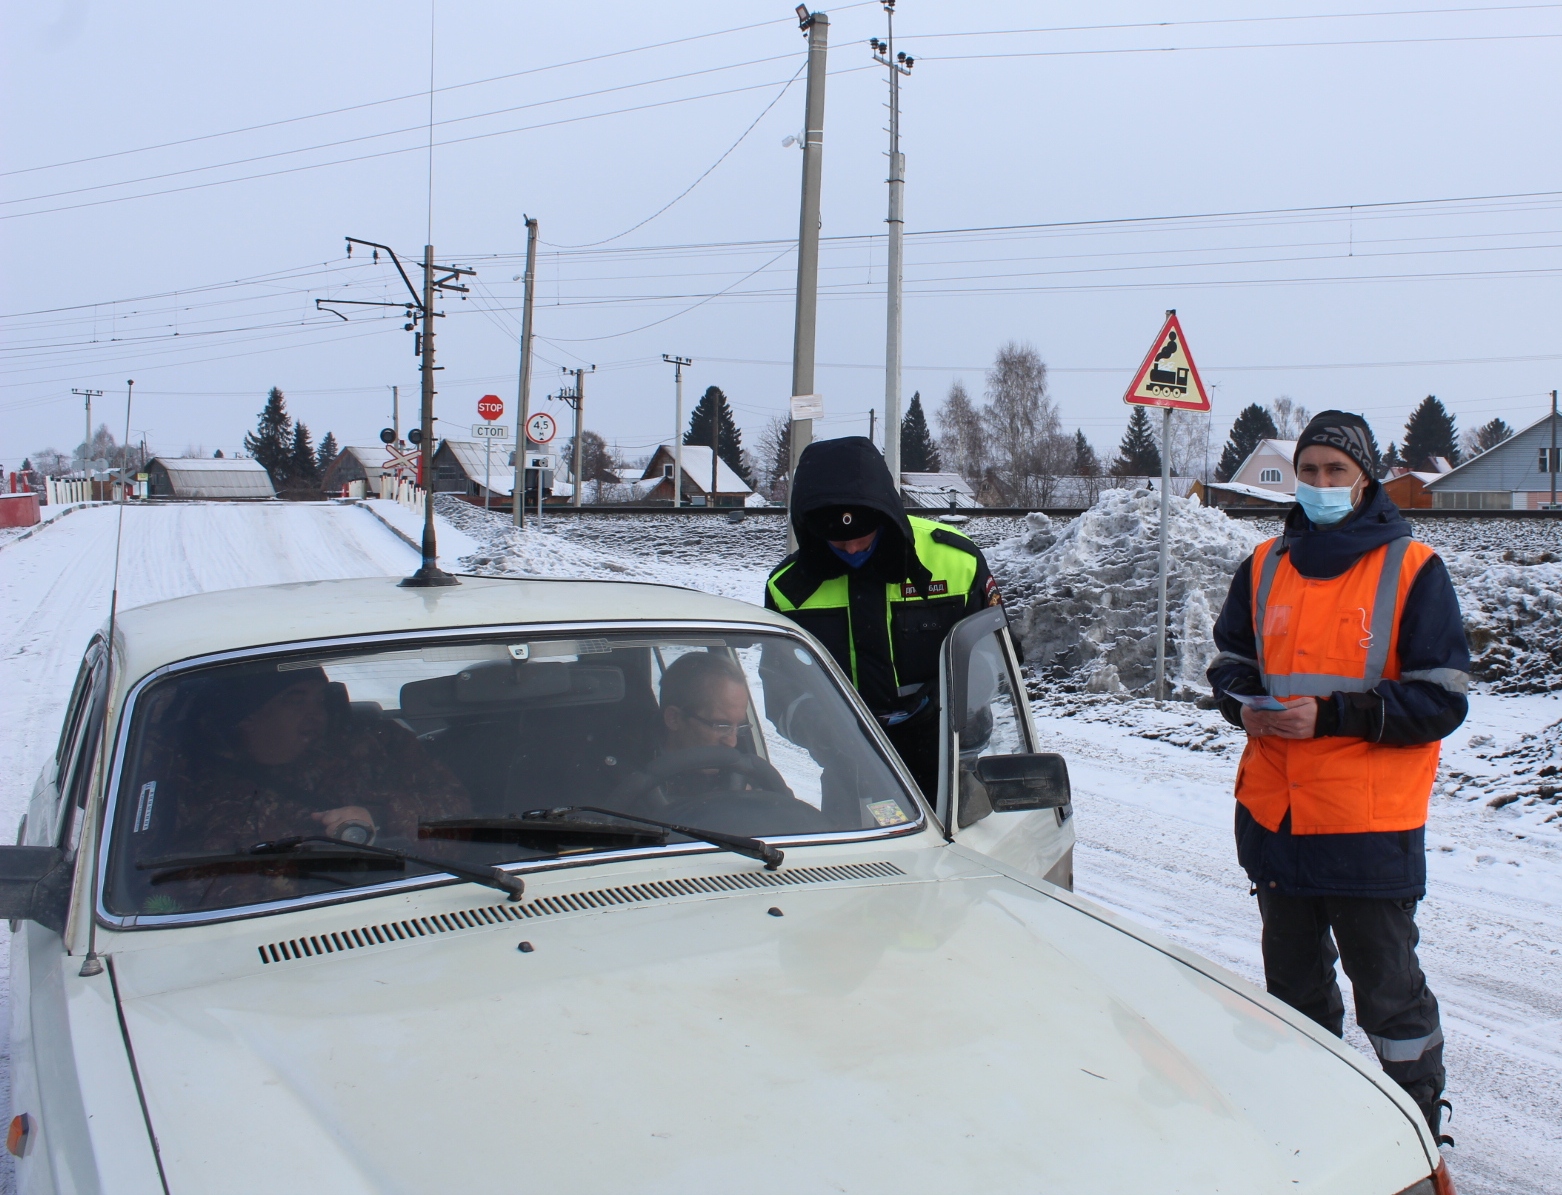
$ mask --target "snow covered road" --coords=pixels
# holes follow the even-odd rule
[[[1488,807],[1485,783],[1515,766],[1494,754],[1562,718],[1562,700],[1547,696],[1501,697],[1475,696],[1470,720],[1446,745],[1444,775],[1429,825],[1431,892],[1421,914],[1424,964],[1443,1006],[1457,1147],[1449,1158],[1462,1193],[1562,1192],[1562,823],[1545,821],[1546,804]],[[1076,793],[1079,890],[1259,982],[1258,918],[1230,841],[1231,790],[1241,738],[1213,712],[1101,698],[1054,703],[1042,698],[1035,705],[1043,735],[1068,755]],[[417,519],[392,503],[278,505],[162,505],[126,511],[120,602],[128,606],[198,591],[285,581],[407,573],[417,556],[381,519],[415,532]],[[0,781],[0,834],[16,824],[35,776],[52,745],[81,651],[108,611],[116,511],[93,507],[0,547],[0,724],[8,767]],[[466,508],[452,511],[460,530],[442,523],[443,566],[478,571],[667,581],[754,601],[783,541],[780,520],[557,518],[546,532],[516,533],[500,520]],[[0,1102],[8,1107],[9,1069],[0,1065]],[[9,1156],[0,1153],[0,1187],[9,1191]],[[1529,756],[1551,750],[1546,740],[1535,740]]]

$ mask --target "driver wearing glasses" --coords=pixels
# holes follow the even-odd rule
[[[746,678],[740,668],[729,657],[696,650],[681,656],[665,670],[660,684],[660,703],[664,734],[664,750],[668,752],[709,747],[737,748],[740,729],[748,725],[749,692]]]

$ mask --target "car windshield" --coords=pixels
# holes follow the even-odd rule
[[[275,655],[177,672],[148,685],[136,700],[115,809],[105,895],[108,912],[141,917],[189,913],[324,895],[436,873],[440,859],[466,869],[691,841],[688,835],[610,817],[604,810],[730,835],[773,838],[909,827],[921,814],[816,655],[796,639],[768,634],[604,633],[409,643],[356,650]],[[407,853],[407,860],[375,856],[351,843]]]

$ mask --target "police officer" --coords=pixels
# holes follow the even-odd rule
[[[799,547],[771,573],[766,586],[766,607],[783,613],[818,639],[829,650],[883,726],[925,794],[931,799],[937,790],[938,657],[943,640],[958,620],[1002,600],[981,552],[966,535],[935,522],[906,515],[898,490],[877,448],[863,436],[814,442],[801,453],[791,490],[790,517]]]
[[[1235,784],[1238,858],[1253,883],[1263,924],[1262,948],[1268,991],[1336,1034],[1342,1035],[1344,1008],[1333,965],[1340,960],[1354,987],[1356,1017],[1387,1073],[1411,1094],[1438,1136],[1445,1076],[1438,1006],[1417,959],[1416,907],[1426,888],[1425,823],[1442,740],[1466,715],[1470,661],[1459,606],[1445,565],[1430,548],[1411,539],[1411,528],[1375,479],[1378,460],[1366,422],[1358,415],[1328,410],[1312,420],[1296,443],[1297,500],[1280,537],[1266,541],[1239,567],[1213,635],[1220,653],[1207,672],[1226,717],[1249,734]],[[1235,699],[1268,694],[1284,708],[1267,710]]]

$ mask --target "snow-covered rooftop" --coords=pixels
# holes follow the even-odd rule
[[[171,458],[157,457],[148,463],[149,470],[155,465],[166,471],[175,497],[198,499],[263,499],[275,497],[275,491],[266,469],[256,460],[249,458]]]
[[[509,496],[513,491],[513,467],[510,463],[512,450],[508,441],[494,442],[490,455],[485,444],[467,441],[445,440],[444,444],[456,458],[467,478],[482,485],[486,476],[491,477],[488,486],[491,493],[498,496]]]
[[[681,450],[681,463],[686,485],[692,486],[700,493],[708,492],[711,475],[711,450],[709,446],[684,445]],[[716,491],[720,494],[749,494],[752,488],[723,461],[719,463]],[[662,465],[673,458],[674,445],[659,445],[641,479],[659,479],[663,474]]]

